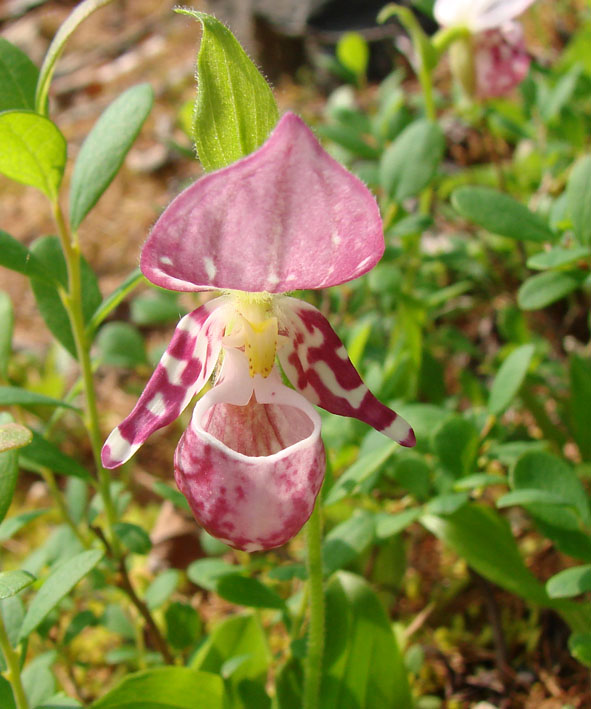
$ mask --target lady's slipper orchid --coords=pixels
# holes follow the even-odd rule
[[[434,16],[442,27],[466,27],[472,35],[466,43],[459,41],[452,45],[452,69],[468,95],[477,95],[481,98],[497,97],[506,94],[523,81],[529,71],[530,59],[525,46],[522,27],[514,19],[529,7],[535,0],[435,0]]]
[[[258,151],[227,167],[204,176],[179,195],[158,219],[141,255],[141,269],[148,279],[160,287],[184,291],[220,290],[225,292],[181,319],[168,348],[131,414],[111,433],[103,449],[103,464],[110,469],[127,461],[151,433],[176,419],[209,379],[221,358],[221,365],[213,387],[198,400],[191,421],[175,452],[175,478],[198,520],[209,532],[235,547],[251,551],[280,546],[297,533],[311,513],[324,476],[325,458],[320,433],[320,418],[312,403],[339,415],[357,417],[406,447],[415,445],[414,433],[404,420],[380,402],[365,387],[334,330],[317,308],[285,295],[289,290],[333,286],[360,276],[376,264],[384,250],[382,225],[376,202],[365,186],[324,151],[308,128],[295,114],[287,113]],[[284,386],[276,359],[294,388]]]

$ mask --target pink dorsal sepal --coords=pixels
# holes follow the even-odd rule
[[[348,357],[345,347],[324,316],[314,307],[296,299],[285,297],[277,304],[280,325],[286,335],[278,352],[281,365],[293,386],[310,401],[332,413],[359,419],[405,447],[415,446],[416,440],[410,425],[395,412],[377,400],[365,385]]]
[[[321,288],[349,281],[370,270],[382,256],[384,245],[382,223],[375,199],[363,183],[328,155],[302,120],[289,112],[282,118],[269,138],[256,152],[225,168],[202,177],[174,200],[157,221],[142,252],[141,269],[148,279],[159,286],[174,290],[231,289],[277,293],[306,288]]]
[[[133,410],[123,422],[112,431],[102,450],[102,463],[107,468],[114,468],[127,461],[152,433],[176,419],[211,375],[219,355],[227,317],[228,297],[224,296],[211,301],[182,318],[177,327],[171,342]]]

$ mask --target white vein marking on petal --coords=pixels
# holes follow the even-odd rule
[[[165,354],[161,362],[161,363],[165,370],[170,384],[178,386],[182,384],[182,376],[188,362],[184,360],[180,360],[172,355]]]
[[[211,280],[216,276],[217,269],[211,257],[205,256],[203,261],[207,276]]]
[[[155,393],[154,397],[146,405],[147,410],[151,413],[156,416],[160,416],[163,412],[165,408],[165,401],[163,396],[160,391]]]
[[[168,266],[173,265],[173,262],[171,258],[167,256],[161,256],[159,259],[160,263]]]
[[[314,364],[314,369],[319,375],[322,381],[329,390],[334,394],[343,398],[348,401],[353,408],[358,409],[367,393],[367,389],[365,385],[361,384],[354,389],[349,390],[345,389],[339,384],[333,371],[327,363],[323,361],[319,361]]]

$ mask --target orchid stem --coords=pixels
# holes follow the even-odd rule
[[[107,535],[115,556],[120,557],[119,541],[114,532],[114,526],[116,522],[116,513],[110,490],[110,476],[102,465],[100,453],[102,441],[101,437],[92,366],[90,358],[90,344],[87,338],[82,306],[81,256],[77,236],[71,234],[58,201],[53,202],[53,212],[68,271],[68,291],[63,300],[69,317],[81,371],[85,398],[86,423],[97,473],[98,484],[106,515]]]
[[[320,705],[320,689],[322,673],[324,646],[324,635],[325,613],[323,588],[322,541],[321,503],[319,498],[306,527],[307,549],[308,584],[309,606],[310,610],[308,636],[308,644],[304,675],[303,709],[318,709]]]
[[[8,679],[12,687],[17,709],[29,709],[29,704],[22,682],[20,672],[20,660],[18,654],[13,648],[9,639],[1,612],[0,613],[0,647],[5,659],[8,671]]]

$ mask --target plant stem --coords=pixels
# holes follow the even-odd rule
[[[48,487],[65,523],[67,524],[85,549],[89,548],[89,541],[82,533],[72,518],[70,514],[62,492],[57,484],[54,474],[49,468],[42,467],[42,475]]]
[[[303,709],[318,709],[320,696],[324,647],[324,632],[325,614],[323,588],[323,575],[321,541],[322,537],[321,503],[318,499],[314,510],[306,526],[309,604],[310,610],[307,653],[304,676]]]
[[[87,338],[82,305],[82,288],[80,264],[81,258],[79,246],[76,238],[71,235],[58,202],[53,203],[53,211],[68,270],[68,292],[64,298],[64,304],[68,312],[81,371],[85,398],[86,425],[89,436],[98,478],[99,491],[103,502],[106,515],[107,536],[116,558],[120,556],[119,542],[113,530],[116,520],[116,513],[110,490],[110,475],[102,466],[100,452],[102,443],[90,353],[90,344]]]
[[[22,684],[20,673],[20,662],[18,654],[13,648],[8,637],[1,612],[0,613],[0,647],[4,656],[8,670],[8,679],[12,687],[16,703],[17,709],[29,709],[29,703]]]

